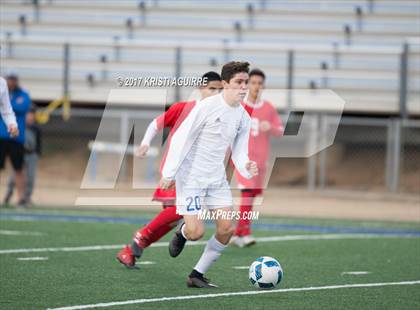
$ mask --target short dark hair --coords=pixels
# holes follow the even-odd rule
[[[249,73],[249,77],[253,76],[255,76],[253,75],[258,76],[262,77],[262,78],[264,81],[266,77],[264,72],[262,70],[255,68],[256,69],[252,69]]]
[[[221,81],[221,77],[220,76],[217,72],[211,71],[207,72],[202,76],[203,81],[203,85],[201,86],[206,86],[209,82],[214,81]]]
[[[230,62],[225,64],[222,69],[221,73],[221,77],[224,81],[228,82],[232,79],[235,74],[244,72],[247,73],[249,72],[249,63],[247,62],[232,61]]]
[[[19,78],[17,74],[13,72],[6,75],[6,80],[13,80],[18,81]]]

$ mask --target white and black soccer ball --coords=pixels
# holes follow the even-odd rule
[[[275,259],[271,257],[264,256],[256,259],[251,265],[249,269],[249,280],[255,287],[263,289],[268,289],[273,288],[280,283],[283,277],[283,271],[281,266],[279,262]]]

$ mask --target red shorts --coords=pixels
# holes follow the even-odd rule
[[[165,190],[158,187],[155,191],[153,195],[152,201],[158,201],[164,203],[173,203],[174,205],[176,198],[176,189],[174,188],[169,189]]]
[[[252,194],[253,197],[260,195],[264,194],[263,193],[263,189],[259,188],[252,189],[244,188],[240,190],[244,191],[244,190]]]
[[[266,171],[265,170],[260,168],[259,171],[258,175],[250,179],[247,179],[243,177],[235,170],[235,174],[237,181],[239,190],[246,190],[253,193],[253,196],[261,195],[263,194],[263,190],[265,178]]]

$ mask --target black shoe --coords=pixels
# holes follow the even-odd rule
[[[20,200],[17,205],[18,208],[27,208],[28,206],[26,201],[24,200]]]
[[[187,279],[187,287],[192,288],[218,288],[218,286],[209,282],[209,279],[206,278],[201,276],[202,277],[193,277],[189,276]]]
[[[35,207],[35,205],[31,199],[25,199],[26,208],[27,207]]]
[[[3,202],[4,205],[9,205],[10,203],[10,202],[12,195],[11,193],[7,193],[7,194],[4,199]]]
[[[169,244],[169,253],[171,257],[177,257],[182,251],[184,247],[187,240],[184,238],[181,231],[182,227],[185,224],[181,224],[175,233],[173,238],[172,239]]]

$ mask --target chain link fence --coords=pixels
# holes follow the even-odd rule
[[[401,136],[401,158],[400,191],[403,192],[419,194],[420,192],[420,122],[410,121],[406,121],[402,123]]]
[[[368,120],[353,118],[344,118],[342,120],[333,145],[320,154],[320,162],[319,169],[320,173],[319,184],[321,188],[350,190],[373,191],[382,191],[386,189],[387,126],[388,120]]]

